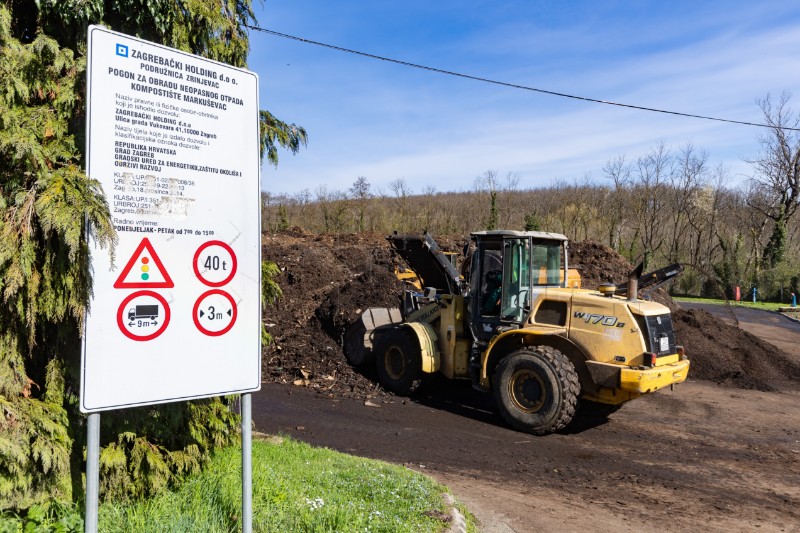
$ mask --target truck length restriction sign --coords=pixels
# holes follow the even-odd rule
[[[257,74],[91,25],[88,31],[87,102],[87,174],[103,186],[118,236],[114,263],[107,252],[92,244],[93,296],[87,313],[82,356],[81,411],[90,412],[228,394],[251,392],[260,389],[260,186],[258,81]]]

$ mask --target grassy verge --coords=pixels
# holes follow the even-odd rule
[[[445,488],[426,477],[397,466],[342,454],[326,449],[316,448],[288,439],[254,440],[253,447],[253,527],[254,531],[295,532],[359,531],[408,532],[439,532],[446,524],[434,517],[445,511],[441,495]],[[100,530],[106,532],[154,531],[166,532],[191,531],[220,532],[235,531],[240,528],[241,490],[240,447],[223,449],[215,454],[209,467],[199,475],[191,477],[176,491],[163,493],[147,501],[125,504],[105,503],[100,508]]]
[[[742,301],[736,302],[732,300],[727,301],[718,299],[683,297],[674,297],[673,299],[678,302],[687,302],[696,303],[715,304],[726,305],[726,304],[768,311],[776,311],[782,307],[787,307],[790,305],[784,303],[762,302]]]

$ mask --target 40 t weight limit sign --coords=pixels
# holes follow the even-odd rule
[[[198,330],[205,335],[215,337],[223,335],[232,329],[237,317],[237,306],[235,301],[229,293],[219,289],[213,289],[202,294],[196,301],[193,308],[193,320]],[[194,272],[199,280],[204,284],[211,287],[221,287],[230,282],[236,274],[237,266],[237,259],[233,250],[227,243],[217,240],[204,242],[195,252],[193,263]]]
[[[233,279],[237,269],[237,261],[236,256],[232,248],[225,242],[215,240],[206,242],[199,247],[195,253],[193,262],[193,266],[195,274],[200,281],[206,285],[212,287],[220,287],[225,285]]]

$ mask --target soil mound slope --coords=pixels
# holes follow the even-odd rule
[[[283,297],[274,305],[267,308],[265,322],[275,342],[264,349],[263,379],[267,381],[309,387],[331,397],[371,398],[389,395],[380,388],[370,370],[358,372],[345,359],[342,346],[344,332],[367,307],[391,307],[398,306],[403,284],[392,273],[402,260],[395,255],[382,234],[345,235],[309,235],[296,227],[289,231],[264,238],[263,257],[276,263],[282,271],[277,280],[283,291]],[[671,307],[678,342],[685,346],[692,362],[690,378],[708,380],[733,387],[773,391],[779,382],[788,379],[800,381],[800,367],[779,349],[703,311],[680,309],[663,289],[642,294]],[[633,267],[620,255],[599,243],[589,241],[570,244],[570,264],[580,270],[585,288],[595,288],[601,283],[610,282],[623,283]],[[464,242],[463,237],[436,238],[442,249],[460,251]]]
[[[277,280],[283,291],[283,296],[266,310],[266,324],[274,342],[265,348],[263,360],[263,380],[311,387],[331,396],[365,398],[385,394],[372,376],[364,376],[353,369],[346,360],[342,348],[342,338],[345,331],[366,307],[397,306],[403,285],[393,274],[397,261],[382,235],[311,236],[296,229],[263,240],[263,258],[275,262],[282,271]]]
[[[690,378],[706,380],[739,388],[767,391],[776,390],[782,381],[800,381],[800,366],[780,349],[737,327],[728,324],[704,310],[696,309],[689,310],[680,309],[672,313],[673,323],[678,342],[683,343],[691,361]]]

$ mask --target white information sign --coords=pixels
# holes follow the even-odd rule
[[[260,335],[260,189],[258,77],[253,73],[93,26],[88,40],[87,173],[102,184],[119,238],[113,265],[107,252],[92,244],[93,295],[86,321],[82,356],[81,411],[90,412],[259,390],[261,378]]]

